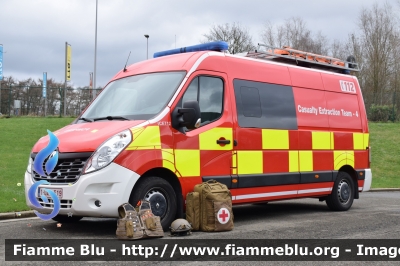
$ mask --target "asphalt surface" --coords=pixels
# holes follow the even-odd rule
[[[246,205],[234,207],[234,223],[235,227],[233,231],[216,233],[194,232],[191,236],[181,237],[178,241],[182,239],[218,239],[336,239],[396,239],[400,248],[400,192],[368,192],[360,194],[360,199],[354,201],[352,208],[345,212],[333,212],[329,210],[324,202],[320,202],[316,199],[306,199],[271,202],[267,204],[260,204]],[[264,263],[235,261],[221,262],[201,262],[197,261],[175,262],[158,261],[152,262],[129,262],[117,261],[103,262],[99,261],[81,262],[15,262],[5,261],[5,239],[35,239],[39,242],[43,239],[100,239],[111,239],[119,243],[115,236],[116,224],[116,219],[108,219],[86,218],[75,224],[63,224],[57,228],[57,223],[52,221],[43,221],[37,218],[22,218],[18,219],[0,221],[0,265],[84,265],[88,264],[111,265],[145,265],[149,264],[156,265],[199,265],[203,264],[212,265],[260,265]],[[322,263],[329,265],[398,265],[398,262],[354,262],[334,261]],[[320,265],[322,262],[310,261],[308,262],[271,262],[275,265]],[[165,234],[164,239],[178,239]],[[150,241],[157,241],[155,238]]]

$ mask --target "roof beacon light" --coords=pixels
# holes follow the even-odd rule
[[[212,42],[201,44],[185,47],[168,50],[154,53],[154,58],[160,57],[163,56],[176,54],[189,52],[204,51],[219,51],[228,50],[228,43],[223,41],[214,41],[216,42]]]

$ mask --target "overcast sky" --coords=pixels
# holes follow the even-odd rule
[[[237,22],[249,29],[254,43],[260,42],[263,26],[267,20],[276,25],[282,24],[286,19],[297,16],[302,18],[313,32],[320,31],[331,40],[336,39],[345,40],[350,33],[357,31],[357,17],[363,7],[370,8],[375,2],[384,3],[382,0],[231,0],[106,0],[98,0],[97,61],[97,71],[96,86],[105,86],[116,73],[123,68],[130,50],[131,53],[128,65],[146,59],[146,39],[143,34],[148,34],[149,58],[156,52],[174,48],[198,44],[213,25]],[[58,82],[64,82],[65,41],[72,45],[72,64],[71,85],[76,86],[89,86],[89,73],[94,71],[95,24],[96,10],[96,0],[0,0],[0,43],[4,47],[3,64],[3,76],[12,76],[18,80],[30,78],[37,80],[42,78],[43,72],[47,72],[49,77]],[[390,4],[397,9],[396,0],[390,0]]]

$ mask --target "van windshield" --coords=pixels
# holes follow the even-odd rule
[[[150,119],[159,113],[167,104],[185,76],[186,72],[181,71],[177,72],[165,72],[145,74],[127,77],[122,79],[116,80],[108,84],[101,93],[82,115],[80,119],[86,121],[101,120],[106,118],[128,120],[146,120]]]

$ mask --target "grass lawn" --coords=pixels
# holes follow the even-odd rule
[[[6,212],[28,210],[25,199],[24,184],[24,174],[27,167],[29,155],[33,146],[39,138],[47,134],[47,130],[54,131],[72,122],[75,118],[40,118],[23,117],[19,118],[0,119],[0,205],[0,212]],[[20,182],[21,186],[16,185]]]
[[[400,188],[400,123],[369,123],[370,135],[370,141],[372,156],[372,161],[371,166],[373,179],[372,180],[372,188]]]
[[[75,118],[44,118],[22,117],[20,118],[0,119],[0,212],[7,212],[28,210],[25,200],[24,187],[24,175],[27,165],[30,152],[33,146],[39,138],[47,134],[47,129],[54,131],[72,122]],[[372,188],[400,188],[400,179],[398,176],[400,172],[400,123],[370,123],[370,138],[372,150],[372,169],[373,177]],[[16,185],[20,182],[21,186]]]

